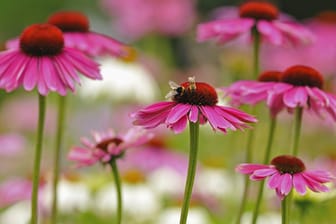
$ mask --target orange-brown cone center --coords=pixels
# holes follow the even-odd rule
[[[278,17],[278,11],[277,7],[270,3],[264,2],[249,2],[242,4],[239,9],[239,13],[240,17],[245,18],[253,18],[259,20],[268,20],[268,21],[277,19]]]
[[[81,12],[71,11],[61,11],[63,12],[59,12],[55,13],[49,17],[48,22],[50,24],[52,24],[58,27],[64,32],[88,32],[89,30],[89,21],[87,17],[83,14]]]
[[[206,83],[200,82],[196,82],[195,85],[196,88],[191,87],[191,86],[190,82],[185,82],[180,85],[184,88],[180,94],[174,96],[173,100],[179,103],[190,104],[195,105],[199,105],[206,106],[204,105],[212,106],[216,105],[218,101],[218,97],[216,91],[213,87]]]
[[[96,148],[98,148],[104,151],[107,151],[108,150],[108,146],[111,144],[119,145],[120,144],[124,141],[123,140],[119,138],[115,137],[113,138],[107,139],[102,141],[96,145]]]
[[[64,46],[64,40],[62,31],[57,27],[50,24],[35,24],[26,28],[22,33],[20,37],[20,46],[21,50],[27,54],[35,56],[51,56],[59,54],[62,50]]]
[[[286,70],[285,70],[283,74],[282,73],[281,81],[287,83],[297,86],[303,86],[316,87],[322,89],[323,85],[323,78],[321,74],[319,72],[312,68],[308,66],[298,65],[290,67]]]
[[[305,170],[305,166],[303,162],[298,158],[293,156],[287,155],[280,155],[282,156],[278,156],[272,159],[271,164],[275,166],[277,170],[281,173],[286,173],[293,174],[302,172]]]
[[[263,72],[258,78],[258,81],[263,82],[279,82],[281,77],[282,73],[278,71],[267,71]]]

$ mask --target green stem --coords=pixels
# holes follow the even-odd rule
[[[295,114],[294,129],[294,133],[292,142],[292,146],[291,151],[293,156],[297,156],[298,155],[298,151],[299,145],[300,135],[302,123],[303,108],[301,107],[297,107],[295,110]]]
[[[116,161],[117,160],[113,158],[110,163],[111,166],[114,179],[117,193],[117,220],[116,224],[121,224],[122,218],[122,194],[121,185],[121,181],[117,165]]]
[[[266,149],[263,163],[265,164],[269,163],[271,152],[272,145],[273,143],[274,135],[276,124],[276,119],[275,117],[271,117],[270,125],[269,130],[269,134]],[[252,222],[252,224],[256,224],[262,199],[263,194],[264,184],[265,181],[263,179],[260,184],[258,193],[257,200],[253,213]]]
[[[236,224],[240,224],[241,223],[241,219],[245,209],[247,201],[249,189],[250,187],[250,180],[248,176],[246,176],[244,180],[244,186],[242,198],[241,200],[237,218],[236,223]],[[253,144],[255,137],[255,129],[253,130],[249,130],[248,133],[246,149],[246,155],[245,159],[246,163],[251,163],[252,161],[252,152]],[[255,114],[256,111],[256,107],[253,107],[251,111],[252,114]]]
[[[284,196],[286,197],[282,200],[281,205],[282,222],[282,224],[287,224],[289,223],[288,221],[289,219],[288,214],[289,216],[288,211],[288,203],[287,196]]]
[[[53,180],[52,187],[53,185],[52,194],[52,203],[51,220],[51,224],[56,224],[57,222],[57,216],[58,212],[57,208],[58,200],[57,202],[58,196],[57,197],[58,193],[57,191],[59,178],[60,169],[61,155],[61,149],[63,140],[64,126],[65,117],[66,101],[66,96],[60,96],[59,94],[58,103],[58,118],[55,147],[54,161]]]
[[[253,79],[257,79],[257,78],[259,74],[259,68],[260,64],[259,60],[260,48],[260,34],[256,27],[255,26],[252,30],[253,42]]]
[[[257,79],[257,78],[259,74],[259,65],[260,43],[260,34],[256,26],[254,26],[251,31],[252,32],[253,40],[253,79]],[[249,189],[250,185],[250,181],[248,177],[246,177],[244,182],[244,186],[243,195],[241,201],[237,219],[235,224],[240,224],[242,215],[243,215],[246,206]],[[255,130],[250,130],[248,134],[248,137],[246,150],[246,162],[248,163],[252,162],[252,151],[254,138],[255,134]],[[256,107],[253,107],[251,113],[255,114],[256,110]]]
[[[40,168],[42,152],[43,132],[44,126],[45,116],[46,102],[46,97],[39,94],[39,107],[37,136],[36,141],[35,156],[34,160],[33,177],[33,187],[32,191],[31,208],[31,224],[37,224],[38,220],[38,194],[40,175]]]
[[[199,126],[199,122],[193,123],[194,122],[189,122],[190,136],[190,147],[189,158],[188,171],[186,183],[185,188],[183,203],[181,213],[180,220],[180,224],[186,224],[188,214],[189,206],[191,198],[193,186],[196,170],[197,160],[198,144]]]

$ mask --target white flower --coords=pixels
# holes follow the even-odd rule
[[[278,213],[272,212],[268,212],[270,213],[260,214],[258,217],[257,224],[280,224],[281,222],[281,215]],[[250,213],[244,213],[241,223],[244,224],[250,224],[252,219],[252,214]]]
[[[123,209],[124,213],[132,219],[132,223],[136,222],[141,223],[150,220],[158,213],[161,208],[159,198],[147,185],[141,184],[135,184],[131,185],[123,183],[122,186],[122,191]],[[95,203],[95,208],[99,211],[104,214],[108,214],[115,213],[117,205],[116,190],[114,184],[109,184],[97,192]]]
[[[64,179],[60,179],[58,186],[58,208],[61,213],[67,214],[78,211],[86,211],[90,207],[91,203],[90,189],[85,183],[69,181]],[[42,200],[44,205],[50,210],[52,202],[52,189],[51,184],[48,184],[43,192]]]
[[[17,203],[12,206],[8,208],[3,212],[1,213],[0,220],[0,224],[26,224],[29,222],[31,214],[30,211],[30,202],[28,201],[24,201]]]
[[[116,101],[128,100],[140,103],[147,103],[152,102],[159,91],[158,87],[151,75],[141,64],[134,62],[125,62],[109,57],[98,59],[98,61],[101,65],[101,73],[103,77],[103,81],[82,80],[82,86],[79,90],[79,94],[84,98],[96,98],[100,96],[108,97],[110,99]]]
[[[210,222],[208,215],[205,209],[194,207],[196,208],[190,208],[188,213],[187,224],[209,224]],[[165,210],[161,212],[156,223],[163,224],[168,224],[179,223],[180,216],[181,210],[180,208],[171,208]]]
[[[232,195],[237,189],[232,185],[233,181],[233,177],[226,171],[222,169],[207,168],[203,168],[199,174],[196,181],[196,185],[197,191],[201,193],[201,194],[210,195],[219,198],[229,195]]]
[[[175,195],[179,195],[183,193],[184,189],[185,177],[173,169],[167,167],[163,167],[163,168],[158,169],[150,174],[148,178],[149,184],[159,195],[164,196]]]

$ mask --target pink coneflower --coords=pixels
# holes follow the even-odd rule
[[[104,164],[108,164],[112,160],[121,157],[127,149],[139,146],[150,140],[153,137],[152,134],[148,133],[144,130],[139,128],[133,128],[128,130],[129,131],[122,135],[115,134],[114,130],[110,129],[104,132],[93,132],[92,134],[94,141],[92,141],[86,138],[82,138],[81,141],[84,146],[77,146],[73,147],[68,155],[68,158],[73,161],[77,162],[78,166],[89,166],[94,164],[99,161]]]
[[[76,48],[92,56],[98,56],[107,54],[125,59],[126,60],[132,60],[135,52],[131,48],[120,42],[108,36],[98,33],[89,30],[89,21],[87,17],[83,13],[74,11],[63,11],[52,14],[48,19],[48,23],[52,24],[58,27],[63,31],[65,40],[65,46]]]
[[[194,77],[189,79],[189,81],[178,85],[173,82],[169,82],[172,89],[172,91],[166,96],[172,99],[172,101],[155,103],[140,110],[132,115],[135,119],[134,124],[142,126],[146,128],[154,128],[161,124],[165,124],[176,133],[182,132],[186,127],[188,119],[192,123],[200,122],[202,125],[208,121],[214,130],[217,129],[225,133],[229,129],[233,130],[246,128],[247,127],[246,123],[256,122],[255,118],[239,110],[229,107],[217,105],[218,97],[214,88],[208,84],[203,82],[195,82]]]
[[[133,50],[129,47],[122,43],[108,36],[94,32],[89,30],[89,21],[87,17],[83,13],[75,11],[61,11],[56,13],[55,13],[49,17],[47,23],[55,26],[62,30],[64,39],[64,43],[65,47],[75,48],[85,53],[90,56],[99,56],[108,54],[109,55],[122,58],[126,60],[132,60],[135,55]],[[6,43],[7,48],[16,48],[19,44],[17,39],[13,39]]]
[[[213,38],[222,44],[244,35],[250,35],[253,29],[257,30],[263,39],[275,45],[284,45],[290,43],[292,44],[307,43],[312,41],[312,35],[309,31],[299,24],[285,16],[280,15],[279,10],[272,3],[250,1],[243,4],[238,8],[230,7],[229,11],[232,18],[227,15],[228,11],[226,9],[222,19],[220,15],[218,20],[205,23],[199,25],[197,31],[197,37],[198,41],[205,41]]]
[[[116,223],[121,224],[122,218],[122,203],[121,182],[117,164],[117,160],[122,157],[127,149],[136,147],[150,140],[153,136],[151,134],[140,128],[132,128],[126,133],[122,135],[117,135],[111,128],[105,132],[94,132],[93,135],[94,140],[93,142],[86,138],[82,138],[82,143],[85,147],[73,147],[70,152],[68,156],[69,159],[77,162],[78,166],[89,166],[94,164],[99,161],[104,165],[110,165],[113,174],[116,187],[117,199],[117,214]]]
[[[321,13],[305,22],[306,27],[310,29],[314,34],[315,38],[312,44],[294,48],[287,48],[272,46],[267,46],[262,52],[262,63],[264,68],[281,69],[297,64],[311,66],[319,70],[324,75],[322,76],[335,80],[336,70],[334,63],[336,59],[336,11],[326,11]]]
[[[26,90],[30,91],[37,87],[38,91],[41,95],[47,95],[49,91],[55,91],[62,95],[66,95],[68,89],[75,91],[75,82],[80,83],[78,72],[91,79],[101,79],[97,64],[88,58],[79,51],[71,48],[65,47],[63,35],[61,30],[54,26],[49,24],[35,24],[26,28],[20,36],[19,44],[19,48],[11,49],[0,53],[0,63],[2,66],[0,70],[0,87],[5,89],[9,92],[21,86]]]
[[[304,195],[308,188],[315,192],[325,192],[329,190],[324,184],[331,181],[334,178],[328,172],[319,170],[307,171],[303,162],[298,158],[293,156],[287,155],[276,156],[271,162],[271,165],[255,164],[241,164],[236,168],[237,172],[250,175],[251,180],[259,181],[269,177],[267,185],[270,189],[275,189],[278,197],[282,200],[294,188],[299,194]]]
[[[235,82],[231,86],[222,88],[224,94],[230,98],[230,104],[237,106],[244,104],[250,105],[254,105],[260,102],[264,101],[266,102],[269,95],[271,91],[276,91],[280,89],[278,83],[279,84],[282,73],[278,71],[264,71],[258,78],[258,80],[243,80]],[[269,105],[271,112],[272,116],[274,116],[279,112],[277,107],[273,105]],[[274,89],[274,85],[278,85],[278,89]]]
[[[307,66],[299,65],[294,66],[290,67],[283,72],[281,76],[281,83],[275,84],[273,88],[274,90],[269,93],[268,101],[268,105],[272,105],[279,110],[286,108],[290,110],[297,108],[302,108],[312,112],[320,116],[326,116],[336,121],[336,96],[325,92],[322,90],[323,84],[323,78],[319,72],[312,68]]]

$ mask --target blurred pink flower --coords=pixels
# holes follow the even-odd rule
[[[185,82],[180,85],[170,81],[171,90],[166,97],[173,99],[169,102],[157,102],[142,109],[131,115],[134,119],[134,124],[148,128],[154,128],[161,124],[165,124],[176,133],[180,133],[186,128],[188,119],[192,123],[200,122],[202,125],[208,121],[214,130],[216,129],[226,133],[228,129],[235,130],[239,129],[241,130],[249,126],[245,123],[250,123],[258,121],[254,117],[237,109],[225,106],[217,105],[218,97],[214,88],[207,83],[199,82],[195,82],[194,77],[190,77],[188,82]]]
[[[148,173],[153,172],[161,168],[168,168],[174,170],[184,176],[186,173],[188,165],[188,160],[186,155],[170,149],[166,146],[165,141],[165,136],[161,135],[157,135],[149,141],[142,146],[140,146],[137,150],[133,150],[127,154],[126,160],[118,160],[119,164],[122,170],[139,170],[144,173]]]
[[[35,132],[38,119],[38,101],[36,98],[24,97],[20,96],[22,97],[16,98],[11,99],[13,100],[5,101],[2,107],[0,119],[3,126],[12,131],[20,131]],[[52,105],[48,104],[47,106],[47,110],[45,124],[45,130],[47,134],[52,134],[54,131],[56,126],[56,122],[55,118],[56,116],[56,110]]]
[[[27,91],[32,91],[36,86],[38,91],[41,95],[47,95],[50,91],[54,91],[62,95],[66,95],[68,89],[75,92],[75,82],[80,83],[80,79],[77,73],[80,73],[91,79],[101,79],[99,72],[98,66],[95,62],[88,58],[80,51],[64,46],[64,40],[62,31],[55,26],[48,24],[35,24],[26,28],[21,34],[19,42],[19,47],[14,48],[0,53],[0,63],[2,66],[0,70],[0,87],[9,92],[14,90],[21,86]]]
[[[272,91],[279,91],[279,84],[282,72],[276,71],[265,71],[259,76],[258,81],[250,80],[244,80],[238,81],[227,87],[222,88],[224,94],[230,98],[230,104],[237,106],[244,104],[250,105],[254,105],[262,101],[266,102],[269,96]],[[283,108],[279,108],[277,103],[273,103],[269,105],[270,110],[272,116],[276,116],[276,114]],[[273,88],[277,84],[278,88]]]
[[[312,44],[303,46],[298,46],[295,48],[288,48],[268,46],[262,50],[261,56],[263,59],[261,61],[265,69],[278,69],[282,70],[287,67],[297,64],[311,66],[317,69],[325,76],[336,75],[336,67],[334,64],[336,60],[336,12],[324,12],[317,17],[305,22],[305,24],[315,36],[315,40]]]
[[[103,7],[106,8],[111,15],[115,20],[116,25],[119,30],[128,37],[132,39],[136,39],[151,33],[157,33],[170,36],[177,36],[184,32],[189,28],[190,28],[195,17],[195,0],[115,0],[103,0]]]
[[[104,132],[94,132],[92,133],[94,140],[93,142],[86,138],[82,138],[81,141],[84,146],[78,146],[72,147],[68,155],[68,159],[76,162],[79,167],[92,165],[98,162],[98,161],[106,164],[110,162],[112,158],[117,158],[122,157],[125,151],[131,148],[137,147],[143,144],[151,139],[153,135],[140,128],[133,128],[128,130],[125,134],[121,135],[117,135],[114,130],[110,129]]]
[[[279,14],[277,7],[270,3],[249,1],[236,8],[233,7],[223,8],[216,11],[217,16],[218,16],[216,20],[204,23],[198,25],[197,32],[197,40],[201,42],[206,41],[214,38],[218,43],[223,44],[235,39],[244,36],[251,40],[251,31],[256,28],[263,40],[269,42],[274,45],[281,45],[309,43],[312,41],[313,37],[310,31],[287,16]]]
[[[24,137],[18,134],[7,134],[3,135],[0,135],[0,146],[1,144],[0,151],[0,156],[13,156],[18,154],[24,150],[25,150],[26,145],[26,141]]]
[[[303,162],[299,158],[292,156],[286,155],[282,155],[276,157],[271,160],[271,165],[254,164],[249,164],[245,163],[237,166],[236,171],[240,173],[250,175],[251,180],[259,181],[269,177],[267,185],[270,189],[275,189],[277,195],[281,200],[288,195],[290,191],[294,188],[299,194],[304,195],[306,192],[306,187],[315,192],[325,192],[329,189],[323,184],[330,182],[333,178],[330,173],[321,170],[307,171]]]
[[[296,65],[286,69],[281,76],[281,83],[277,83],[273,86],[273,90],[268,93],[267,104],[275,107],[277,111],[279,111],[284,108],[288,109],[290,111],[298,107],[306,109],[310,112],[312,112],[319,116],[328,118],[336,121],[336,96],[323,91],[322,89],[323,85],[323,79],[320,73],[311,67],[300,65]]]
[[[90,56],[99,56],[107,54],[113,56],[122,58],[132,60],[135,55],[134,50],[126,45],[112,38],[105,35],[94,32],[89,30],[89,21],[87,17],[83,13],[75,11],[61,11],[53,14],[49,17],[47,23],[51,24],[59,28],[63,33],[64,41],[64,45],[67,47],[74,48],[79,50]],[[18,38],[16,38],[8,41],[7,40],[6,47],[10,49],[18,47],[20,43]]]
[[[0,186],[0,208],[6,207],[20,201],[29,200],[30,200],[31,196],[32,187],[32,183],[30,180],[22,178],[13,178],[9,180],[1,183]],[[41,193],[45,185],[45,181],[41,181],[39,187],[39,194]]]

